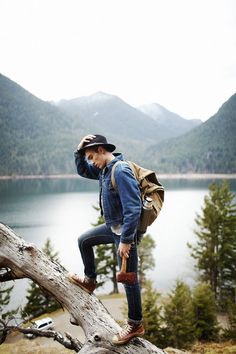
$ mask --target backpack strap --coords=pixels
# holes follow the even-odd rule
[[[133,173],[135,178],[136,178],[135,171],[132,165],[128,163],[130,162],[128,161],[123,161],[119,160],[112,166],[111,175],[111,180],[112,186],[117,193],[118,191],[118,190],[115,179],[115,170],[117,165],[121,163],[125,163],[128,164],[128,165],[131,169]]]
[[[112,166],[111,175],[111,180],[112,186],[117,193],[118,191],[118,189],[116,183],[114,173],[115,175],[115,169],[118,164],[123,163],[119,160]]]

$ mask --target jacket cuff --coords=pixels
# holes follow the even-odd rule
[[[120,242],[126,244],[130,244],[134,242],[134,237],[130,238],[132,237],[126,238],[128,237],[122,237],[121,235]]]

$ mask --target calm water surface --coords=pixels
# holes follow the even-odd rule
[[[45,180],[24,180],[0,181],[0,221],[8,225],[19,235],[29,242],[35,243],[38,247],[42,247],[47,238],[51,239],[54,249],[59,252],[61,262],[68,270],[78,272],[81,276],[83,272],[82,261],[77,246],[77,239],[80,234],[90,228],[92,223],[96,222],[99,213],[92,207],[97,205],[98,199],[98,183],[93,181],[77,178],[79,179]],[[183,279],[190,285],[194,284],[196,278],[193,262],[189,254],[189,250],[186,244],[195,240],[194,232],[195,224],[194,220],[197,212],[200,212],[203,204],[204,197],[208,192],[208,186],[213,180],[161,180],[166,190],[165,203],[157,221],[149,228],[149,232],[156,241],[156,246],[153,250],[156,264],[155,270],[149,272],[149,276],[158,291],[169,291],[177,278]],[[28,280],[17,280],[15,284],[14,292],[12,296],[11,307],[14,307],[24,302]],[[231,191],[235,193],[236,189],[236,180],[229,180]],[[108,283],[100,292],[109,292],[112,285]]]

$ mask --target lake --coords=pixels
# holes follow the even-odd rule
[[[98,182],[79,178],[73,179],[66,179],[0,180],[0,221],[6,224],[27,241],[34,243],[41,248],[48,237],[50,238],[55,250],[59,252],[60,261],[68,270],[83,274],[83,265],[77,245],[77,239],[80,234],[92,227],[91,224],[96,222],[99,213],[92,207],[98,204]],[[196,213],[200,212],[203,205],[204,197],[208,192],[208,186],[213,180],[197,179],[193,180],[185,179],[166,179],[161,180],[166,190],[164,206],[157,220],[148,230],[157,243],[153,251],[156,264],[155,269],[149,272],[149,277],[158,291],[163,292],[170,291],[177,278],[182,279],[192,286],[196,280],[193,261],[187,246],[187,242],[193,243],[195,239],[194,230]],[[15,286],[10,306],[13,308],[25,302],[25,297],[28,280],[17,280]],[[231,192],[236,192],[236,180],[229,180]],[[113,287],[108,283],[98,292],[109,292]]]

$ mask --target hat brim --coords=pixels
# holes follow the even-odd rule
[[[86,149],[96,146],[104,146],[109,152],[113,152],[116,148],[116,146],[112,144],[104,143],[93,143],[86,145],[87,146],[80,148],[82,149],[77,150],[78,153],[84,153]]]

